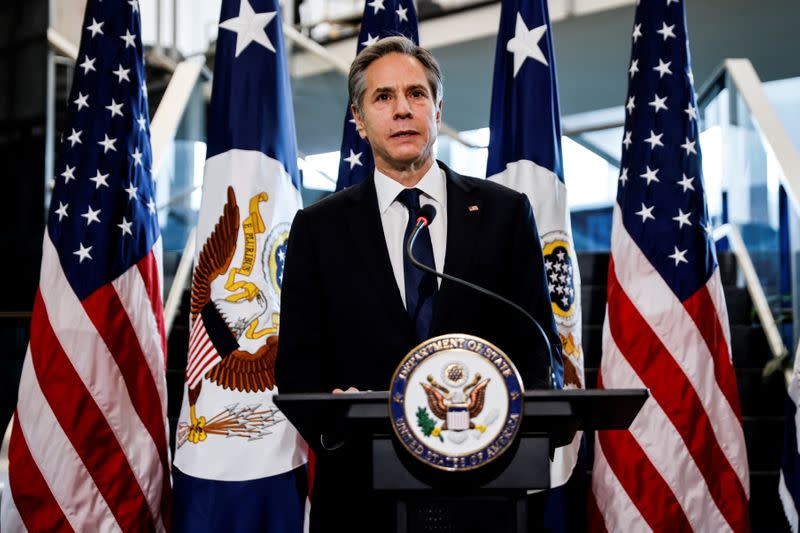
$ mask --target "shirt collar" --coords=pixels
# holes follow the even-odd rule
[[[443,206],[446,196],[446,183],[444,173],[435,161],[426,173],[419,181],[416,186],[424,195],[430,198],[440,206]],[[375,168],[374,175],[377,196],[379,209],[383,215],[386,211],[405,187],[401,184]]]

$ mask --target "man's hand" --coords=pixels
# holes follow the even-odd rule
[[[334,394],[347,393],[361,392],[356,388],[352,386],[345,390],[340,389],[342,388],[336,388],[332,391]]]

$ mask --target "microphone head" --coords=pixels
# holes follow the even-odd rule
[[[424,220],[424,225],[430,225],[434,219],[436,215],[436,209],[432,204],[428,204],[421,206],[418,212],[417,221]]]

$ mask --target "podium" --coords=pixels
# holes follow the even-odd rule
[[[627,429],[650,394],[646,389],[615,389],[611,390],[531,390],[524,393],[524,412],[521,429],[513,446],[493,462],[473,471],[453,472],[437,470],[414,458],[410,452],[398,444],[390,424],[388,392],[281,394],[274,397],[274,401],[319,457],[336,452],[337,448],[347,442],[357,442],[368,445],[370,452],[357,467],[370,469],[371,490],[383,493],[396,502],[397,533],[413,533],[432,529],[426,521],[447,520],[447,505],[488,506],[503,510],[491,530],[519,533],[527,531],[527,514],[526,495],[528,490],[550,488],[550,459],[555,448],[570,443],[577,431]]]

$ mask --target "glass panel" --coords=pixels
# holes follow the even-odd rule
[[[738,91],[726,81],[726,86],[715,95],[705,99],[700,108],[703,167],[710,214],[714,225],[730,222],[739,228],[774,317],[788,347],[794,346],[792,330],[797,331],[792,325],[797,319],[788,302],[797,302],[798,280],[797,266],[798,238],[790,229],[798,227],[798,215],[781,190],[784,175],[767,141],[761,134],[753,116]],[[773,96],[787,98],[783,91],[786,85],[774,85]],[[776,109],[779,115],[785,120],[785,110]]]
[[[170,289],[191,229],[196,225],[201,198],[201,191],[206,154],[205,131],[206,108],[202,88],[204,82],[201,78],[196,85],[181,119],[175,137],[163,148],[161,161],[158,168],[153,170],[156,184],[156,202],[162,239],[164,288],[162,293],[166,296]]]

